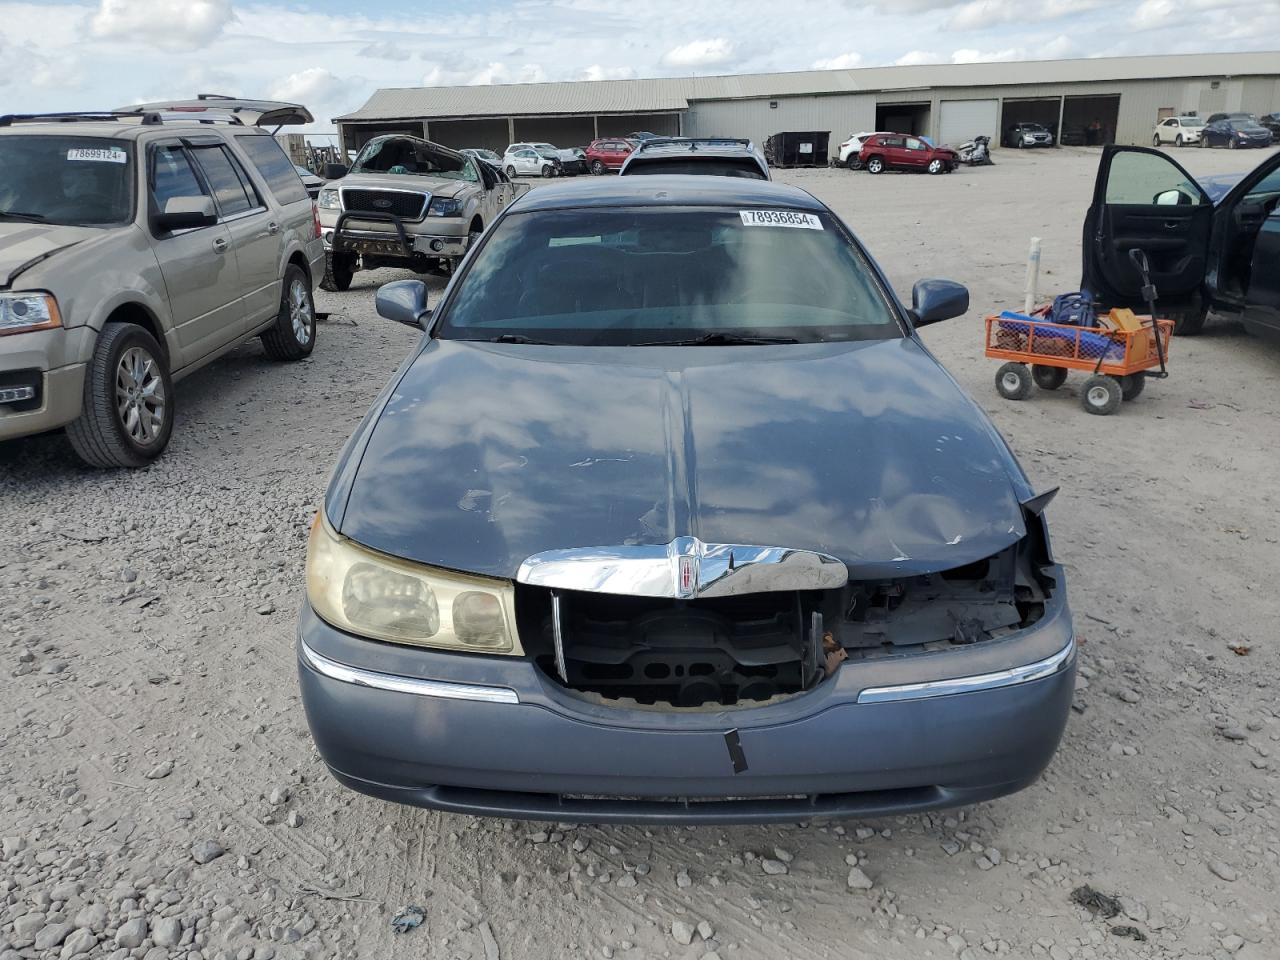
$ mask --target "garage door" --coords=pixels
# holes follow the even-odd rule
[[[942,101],[940,107],[939,139],[942,144],[956,145],[980,135],[985,135],[997,140],[999,128],[998,120],[999,104],[996,99],[956,100]]]

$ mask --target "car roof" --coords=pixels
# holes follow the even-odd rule
[[[587,207],[636,206],[700,206],[751,207],[774,206],[825,212],[826,207],[807,192],[791,185],[756,179],[691,175],[653,175],[648,176],[562,181],[528,191],[519,201],[517,209],[524,212]]]

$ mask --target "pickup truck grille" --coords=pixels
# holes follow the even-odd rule
[[[343,189],[342,198],[345,210],[349,212],[362,212],[390,214],[405,220],[420,220],[424,215],[430,195],[424,193],[369,189],[352,189]]]

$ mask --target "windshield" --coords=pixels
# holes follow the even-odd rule
[[[372,141],[363,148],[352,169],[352,173],[374,173],[415,175],[473,182],[480,180],[472,159],[440,148],[430,142],[409,138],[389,138]]]
[[[745,159],[706,157],[694,159],[679,156],[668,158],[647,157],[641,160],[634,160],[626,169],[627,175],[713,175],[762,180],[767,179],[756,163]]]
[[[19,219],[60,224],[87,225],[119,224],[132,220],[134,173],[131,144],[106,138],[12,135],[0,137],[0,219]]]
[[[1181,125],[1185,127],[1199,127],[1204,126],[1204,122],[1201,118],[1195,117],[1185,117],[1180,119]]]
[[[785,210],[623,207],[513,213],[502,220],[477,254],[441,316],[435,336],[450,339],[488,340],[503,336],[563,344],[598,345],[641,345],[723,334],[814,342],[889,338],[903,335],[889,302],[854,242],[828,214]]]

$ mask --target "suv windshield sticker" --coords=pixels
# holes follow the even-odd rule
[[[123,149],[113,148],[106,149],[94,148],[68,148],[66,160],[71,161],[85,161],[118,163],[122,164],[127,162],[127,154]]]
[[[788,227],[793,228],[821,230],[825,229],[818,217],[812,214],[789,211],[761,210],[743,210],[739,212],[743,226],[755,226],[759,225]]]

